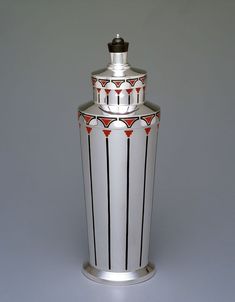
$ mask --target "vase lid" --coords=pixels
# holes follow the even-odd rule
[[[110,62],[107,67],[107,68],[92,72],[92,79],[94,102],[100,105],[104,110],[117,113],[124,113],[132,111],[139,105],[143,104],[145,100],[145,95],[146,79],[147,75],[146,71],[131,67],[127,61],[127,56],[129,43],[127,42],[117,34],[115,38],[107,45],[110,53]]]

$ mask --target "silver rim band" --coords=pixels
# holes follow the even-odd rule
[[[92,266],[88,263],[83,264],[83,274],[88,278],[96,282],[104,284],[117,285],[128,285],[143,282],[151,278],[155,273],[155,269],[153,265],[152,264],[148,264],[148,265],[142,268],[132,272],[116,272],[106,271],[100,270]]]

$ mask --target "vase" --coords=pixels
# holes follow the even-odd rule
[[[127,62],[128,44],[118,35],[107,45],[110,53],[110,62],[106,68],[93,72],[91,77],[93,89],[93,101],[79,107],[78,115],[80,134],[86,210],[88,233],[89,258],[83,267],[83,273],[90,279],[97,282],[108,284],[126,285],[145,281],[154,275],[155,269],[153,264],[149,263],[148,257],[149,251],[151,216],[152,210],[157,140],[160,121],[160,106],[145,101],[145,92],[147,76],[146,71],[131,67]]]

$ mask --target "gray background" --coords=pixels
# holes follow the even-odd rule
[[[232,301],[234,297],[234,281],[235,243],[234,238],[235,204],[235,167],[234,163],[235,145],[234,96],[235,82],[235,1],[185,1],[181,0],[95,1],[69,1],[0,0],[0,222],[0,302],[103,301],[193,301]],[[158,160],[151,242],[150,258],[157,266],[158,271],[155,277],[146,283],[129,287],[107,287],[90,282],[81,275],[80,268],[83,260],[87,259],[87,239],[79,143],[76,114],[77,106],[91,98],[90,72],[106,65],[109,59],[106,44],[118,32],[130,42],[129,62],[134,66],[147,69],[149,77],[147,98],[161,106],[162,116],[159,139]]]

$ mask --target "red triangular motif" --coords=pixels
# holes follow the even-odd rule
[[[125,82],[124,80],[112,80],[112,84],[113,82],[118,89],[124,81]]]
[[[106,94],[108,95],[109,94],[111,90],[109,89],[105,89]]]
[[[92,84],[95,85],[95,84],[97,80],[98,79],[93,77],[91,78],[92,80]]]
[[[142,83],[143,85],[145,82],[146,76],[142,76],[144,77],[140,77],[139,79]]]
[[[120,118],[120,120],[126,124],[128,128],[132,127],[133,123],[139,119],[138,117],[134,117],[132,118]]]
[[[137,87],[139,88],[136,88],[137,93],[139,93],[141,88],[142,87]]]
[[[116,120],[116,118],[101,117],[98,117],[98,120],[100,120],[104,126],[105,128],[109,127],[109,126],[112,122]]]
[[[103,132],[107,138],[110,134],[111,132],[111,130],[108,130],[106,129],[104,130],[103,131]]]
[[[94,116],[83,114],[83,117],[86,122],[86,124],[89,124],[91,120],[95,118]]]
[[[152,121],[155,116],[153,113],[152,115],[144,116],[141,117],[141,119],[142,119],[148,124],[146,125],[150,125]]]
[[[124,131],[128,138],[130,137],[133,132],[133,130],[126,130]]]
[[[133,90],[134,89],[126,89],[126,90],[128,94],[129,96],[130,94]]]
[[[88,135],[89,135],[92,129],[91,127],[86,127],[86,128]]]
[[[101,83],[102,87],[105,87],[106,85],[109,81],[110,80],[102,79],[97,80]]]
[[[115,90],[115,92],[119,95],[120,94],[122,90],[120,88],[119,90]]]
[[[96,88],[98,93],[100,93],[101,89],[102,88]]]
[[[133,87],[138,80],[138,78],[134,79],[127,79],[126,81]]]
[[[148,135],[151,129],[150,126],[149,128],[145,128],[145,131],[147,135]]]

